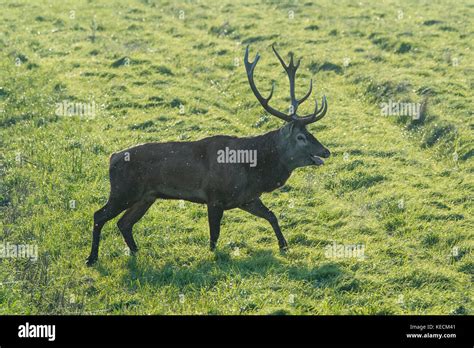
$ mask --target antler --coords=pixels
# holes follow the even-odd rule
[[[257,89],[253,77],[254,70],[260,56],[257,52],[255,60],[251,63],[248,61],[249,47],[247,45],[244,61],[250,86],[257,99],[267,112],[287,122],[298,121],[307,124],[315,122],[319,120],[325,116],[327,109],[327,104],[326,97],[323,96],[321,108],[318,109],[318,105],[317,100],[314,113],[301,117],[297,115],[297,108],[311,95],[312,89],[312,79],[310,82],[309,90],[304,97],[298,100],[295,96],[295,78],[296,72],[300,64],[301,59],[299,59],[295,66],[292,52],[290,52],[290,61],[287,66],[272,44],[272,48],[275,54],[287,73],[289,79],[290,89],[290,95],[291,103],[289,115],[279,111],[269,106],[269,101],[273,95],[275,83],[272,84],[272,89],[268,98],[264,98]]]
[[[247,46],[244,61],[245,66],[250,86],[254,94],[260,103],[264,108],[268,112],[273,115],[287,122],[291,122],[291,118],[287,115],[273,108],[268,104],[273,95],[275,85],[274,81],[272,84],[272,88],[269,97],[265,98],[261,95],[256,86],[253,77],[254,70],[257,63],[261,56],[257,53],[254,60],[251,64],[248,59],[249,50],[249,46]]]

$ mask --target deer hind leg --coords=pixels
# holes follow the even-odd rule
[[[263,218],[268,221],[271,225],[273,229],[278,240],[280,250],[283,251],[287,250],[288,245],[283,235],[279,226],[278,221],[274,213],[265,206],[260,199],[256,199],[239,207],[241,209],[250,213],[255,216]]]
[[[92,244],[91,251],[86,263],[89,267],[97,261],[98,257],[98,252],[99,248],[100,238],[101,231],[105,223],[120,214],[126,207],[125,205],[120,203],[120,201],[109,198],[108,202],[100,209],[94,213],[94,223],[92,235]]]
[[[141,219],[154,202],[155,201],[150,199],[148,200],[142,200],[138,202],[131,206],[119,220],[117,223],[117,225],[122,234],[127,245],[132,253],[138,252],[138,248],[133,237],[132,231],[133,225]]]

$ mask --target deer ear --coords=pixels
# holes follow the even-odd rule
[[[290,137],[293,132],[294,126],[295,128],[295,124],[294,122],[290,122],[286,124],[281,130],[282,133],[285,138]]]

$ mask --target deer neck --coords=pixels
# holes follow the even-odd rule
[[[279,139],[278,131],[273,131],[259,137],[260,140],[257,146],[259,166],[260,168],[259,172],[262,182],[265,182],[265,191],[271,191],[279,187],[283,186],[291,174],[292,170],[285,164],[284,159],[281,158],[281,152],[278,147],[282,145],[279,144]]]
[[[298,167],[293,165],[294,161],[290,156],[288,152],[288,141],[286,138],[285,131],[283,127],[274,132],[273,138],[274,136],[274,146],[277,151],[278,155],[278,161],[281,166],[283,166],[290,174]]]

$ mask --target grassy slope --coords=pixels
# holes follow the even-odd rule
[[[204,313],[383,314],[387,313],[472,314],[473,147],[472,98],[472,19],[474,8],[465,1],[380,2],[335,4],[331,2],[226,2],[218,6],[206,2],[174,4],[149,1],[124,1],[114,6],[83,1],[18,2],[1,5],[0,108],[2,163],[0,205],[3,240],[13,243],[37,243],[41,254],[38,262],[2,259],[0,270],[0,313]],[[275,104],[284,107],[287,88],[284,74],[268,46],[275,41],[283,54],[293,49],[303,60],[296,93],[303,94],[311,76],[315,76],[317,96],[328,95],[330,115],[311,128],[334,155],[323,167],[297,170],[284,188],[262,198],[277,215],[292,250],[281,256],[269,225],[241,211],[226,211],[217,254],[208,251],[208,231],[205,207],[186,203],[183,210],[177,201],[158,201],[135,228],[135,237],[141,250],[136,259],[126,255],[125,243],[113,222],[103,229],[99,266],[90,269],[82,265],[90,247],[92,215],[106,200],[108,192],[107,168],[108,154],[139,142],[196,139],[215,134],[257,135],[280,126],[280,121],[266,116],[250,92],[242,63],[244,46],[250,42],[252,55],[258,50],[263,55],[255,74],[261,90],[268,91],[271,79],[277,79]],[[381,117],[379,104],[387,99],[418,102],[428,96],[428,106],[423,119],[417,124],[405,118]],[[100,107],[95,118],[55,117],[55,103],[64,100],[95,101]],[[366,259],[327,259],[323,248],[334,241],[341,244],[364,243]],[[112,65],[126,56],[130,65]],[[18,152],[29,162],[15,162]],[[76,200],[76,209],[67,208],[69,200]]]

